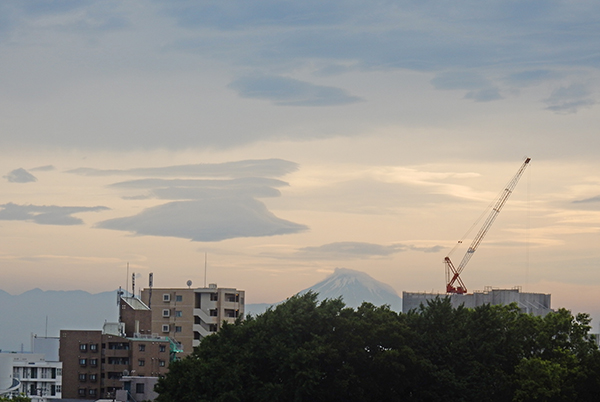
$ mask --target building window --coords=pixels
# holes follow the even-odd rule
[[[112,350],[129,350],[129,343],[121,342],[110,342],[109,345],[109,349]]]
[[[165,364],[165,360],[159,360],[159,367],[165,367],[166,363]]]
[[[175,332],[182,332],[182,327],[180,326],[175,326]]]
[[[209,331],[212,332],[216,332],[217,330],[217,325],[215,324],[210,324],[209,327]]]
[[[85,367],[87,364],[87,359],[79,359],[79,362],[80,366]]]
[[[81,382],[85,382],[87,378],[87,375],[85,374],[79,374],[79,381]]]
[[[183,296],[181,295],[176,295],[176,302],[182,302],[183,300]]]
[[[89,347],[90,351],[95,352],[97,352],[98,348],[98,344],[90,344]]]
[[[87,344],[81,344],[80,343],[79,348],[81,352],[86,352],[87,350]]]
[[[210,300],[213,301],[218,301],[218,293],[211,293],[210,296]]]
[[[89,377],[89,381],[92,382],[96,382],[97,380],[97,374],[90,374]]]
[[[236,302],[236,295],[234,294],[226,293],[225,296],[225,301],[228,302]]]
[[[95,396],[97,394],[97,390],[95,389],[89,389],[89,395],[91,396]]]
[[[145,360],[143,359],[139,359],[138,362],[138,366],[145,366]]]
[[[84,396],[85,398],[86,394],[86,389],[84,388],[79,388],[78,391],[78,395],[80,396]]]
[[[136,386],[136,393],[139,394],[143,394],[144,392],[144,383],[137,383]]]
[[[175,311],[175,316],[178,317],[182,317],[182,311]]]
[[[163,294],[163,301],[166,302],[170,302],[171,296],[170,298],[170,294]]]
[[[159,352],[165,352],[166,350],[166,346],[164,345],[159,345]]]
[[[215,309],[211,309],[210,312],[210,316],[212,316],[216,317],[218,314],[217,315],[217,310]]]
[[[167,333],[169,332],[169,325],[164,324],[163,326],[162,324],[162,332]]]
[[[168,309],[163,309],[162,312],[162,316],[165,317],[169,317],[170,315],[170,310]]]
[[[109,357],[108,360],[108,364],[115,365],[128,365],[129,363],[129,358],[127,357]]]
[[[98,359],[90,359],[89,362],[90,366],[93,367],[97,367],[98,363]]]
[[[145,346],[147,345],[143,344],[139,344],[138,347],[138,348],[140,352],[144,352],[145,350]]]
[[[56,370],[56,375],[58,376],[62,376],[62,370],[63,369],[59,368],[57,369]]]

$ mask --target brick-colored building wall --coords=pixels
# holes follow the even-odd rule
[[[164,375],[168,372],[170,357],[170,342],[164,338],[154,338],[150,335],[134,338],[129,338],[102,333],[102,331],[85,331],[61,330],[60,339],[59,357],[63,365],[63,399],[87,399],[112,398],[117,390],[123,387],[121,380],[122,375],[151,376],[158,377]]]

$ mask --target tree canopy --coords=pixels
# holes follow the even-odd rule
[[[346,308],[340,299],[318,302],[316,293],[308,293],[293,297],[260,315],[224,325],[218,333],[205,338],[189,357],[171,364],[169,374],[158,382],[159,402],[238,401],[378,401],[386,400],[437,401],[595,401],[600,393],[600,353],[590,332],[590,317],[584,313],[574,317],[565,309],[540,317],[521,313],[516,305],[502,306],[487,305],[473,309],[453,308],[448,299],[437,299],[408,314],[396,313],[385,306],[379,307],[365,303],[357,309]]]

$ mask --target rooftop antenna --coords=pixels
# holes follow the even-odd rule
[[[132,297],[135,298],[135,273],[132,273]]]
[[[204,281],[204,288],[206,288],[207,284],[207,254],[205,251],[205,258]]]
[[[148,306],[150,309],[151,305],[152,296],[153,278],[153,273],[149,273],[149,291]]]
[[[129,272],[129,262],[127,262],[127,267],[126,284],[126,291],[128,290]]]
[[[190,287],[191,289],[192,282],[191,280],[188,280],[186,283],[189,289]]]

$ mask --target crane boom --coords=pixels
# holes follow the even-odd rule
[[[460,275],[485,236],[517,184],[525,169],[532,158],[526,158],[514,177],[507,185],[494,205],[490,213],[469,247],[458,267],[455,267],[449,257],[445,257],[447,293],[455,293],[462,294],[467,292],[466,286],[460,277]]]

